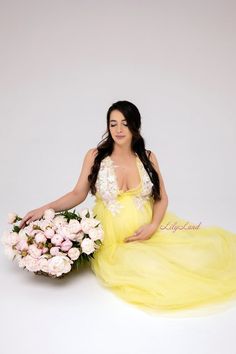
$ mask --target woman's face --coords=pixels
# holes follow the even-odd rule
[[[127,125],[127,123],[126,119],[123,114],[119,111],[118,110],[114,110],[110,113],[110,117],[109,126],[110,132],[115,143],[120,144],[118,145],[130,144],[132,139],[132,134]]]

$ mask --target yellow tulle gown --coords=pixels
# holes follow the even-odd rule
[[[151,194],[152,183],[140,159],[136,153],[136,160],[140,175],[140,184],[135,188],[125,191],[119,190],[113,160],[108,156],[102,160],[96,183],[97,190],[95,202],[92,209],[94,214],[100,220],[104,230],[103,244],[98,250],[91,261],[91,268],[102,284],[128,303],[132,304],[143,310],[153,313],[172,314],[180,311],[205,308],[205,313],[211,312],[210,305],[218,305],[226,303],[231,299],[231,305],[236,298],[236,234],[221,228],[213,226],[188,229],[168,229],[167,225],[183,225],[189,222],[167,210],[160,226],[150,239],[142,241],[123,242],[125,238],[132,235],[139,227],[147,223],[151,222],[153,201]]]

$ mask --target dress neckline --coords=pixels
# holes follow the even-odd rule
[[[115,164],[110,155],[107,156],[111,162],[112,164],[112,168],[116,183],[117,189],[119,193],[127,193],[135,190],[140,188],[140,187],[142,183],[142,176],[140,171],[139,162],[139,157],[137,153],[135,153],[136,157],[135,159],[136,163],[136,165],[138,168],[138,169],[140,180],[139,184],[135,187],[127,190],[125,192],[123,189],[119,189],[117,176],[115,170],[114,166]]]

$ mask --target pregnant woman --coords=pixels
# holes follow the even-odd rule
[[[39,208],[28,212],[22,220],[20,226],[41,217],[45,209],[52,208],[56,211],[61,211],[75,207],[84,201],[89,193],[96,197],[93,209],[94,214],[101,221],[104,231],[104,237],[102,245],[91,260],[91,266],[93,271],[104,286],[110,289],[122,299],[148,311],[163,313],[199,308],[213,304],[221,304],[230,299],[236,299],[236,234],[230,232],[219,227],[202,227],[189,225],[188,221],[181,218],[167,210],[168,204],[168,198],[156,154],[145,148],[145,142],[140,132],[141,126],[141,117],[138,109],[133,103],[126,101],[118,101],[111,106],[107,113],[107,137],[100,142],[96,148],[89,149],[85,156],[80,176],[73,190],[60,198]],[[170,229],[169,225],[175,225],[175,232]]]

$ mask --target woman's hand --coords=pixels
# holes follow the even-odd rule
[[[26,225],[24,224],[29,224],[31,222],[41,218],[43,216],[45,209],[46,211],[45,207],[41,207],[36,209],[35,209],[28,212],[23,218],[20,222],[19,227],[20,228],[24,227]]]
[[[150,238],[156,230],[157,228],[156,224],[150,223],[142,226],[131,236],[124,239],[125,242],[129,242],[139,240],[146,240]]]

